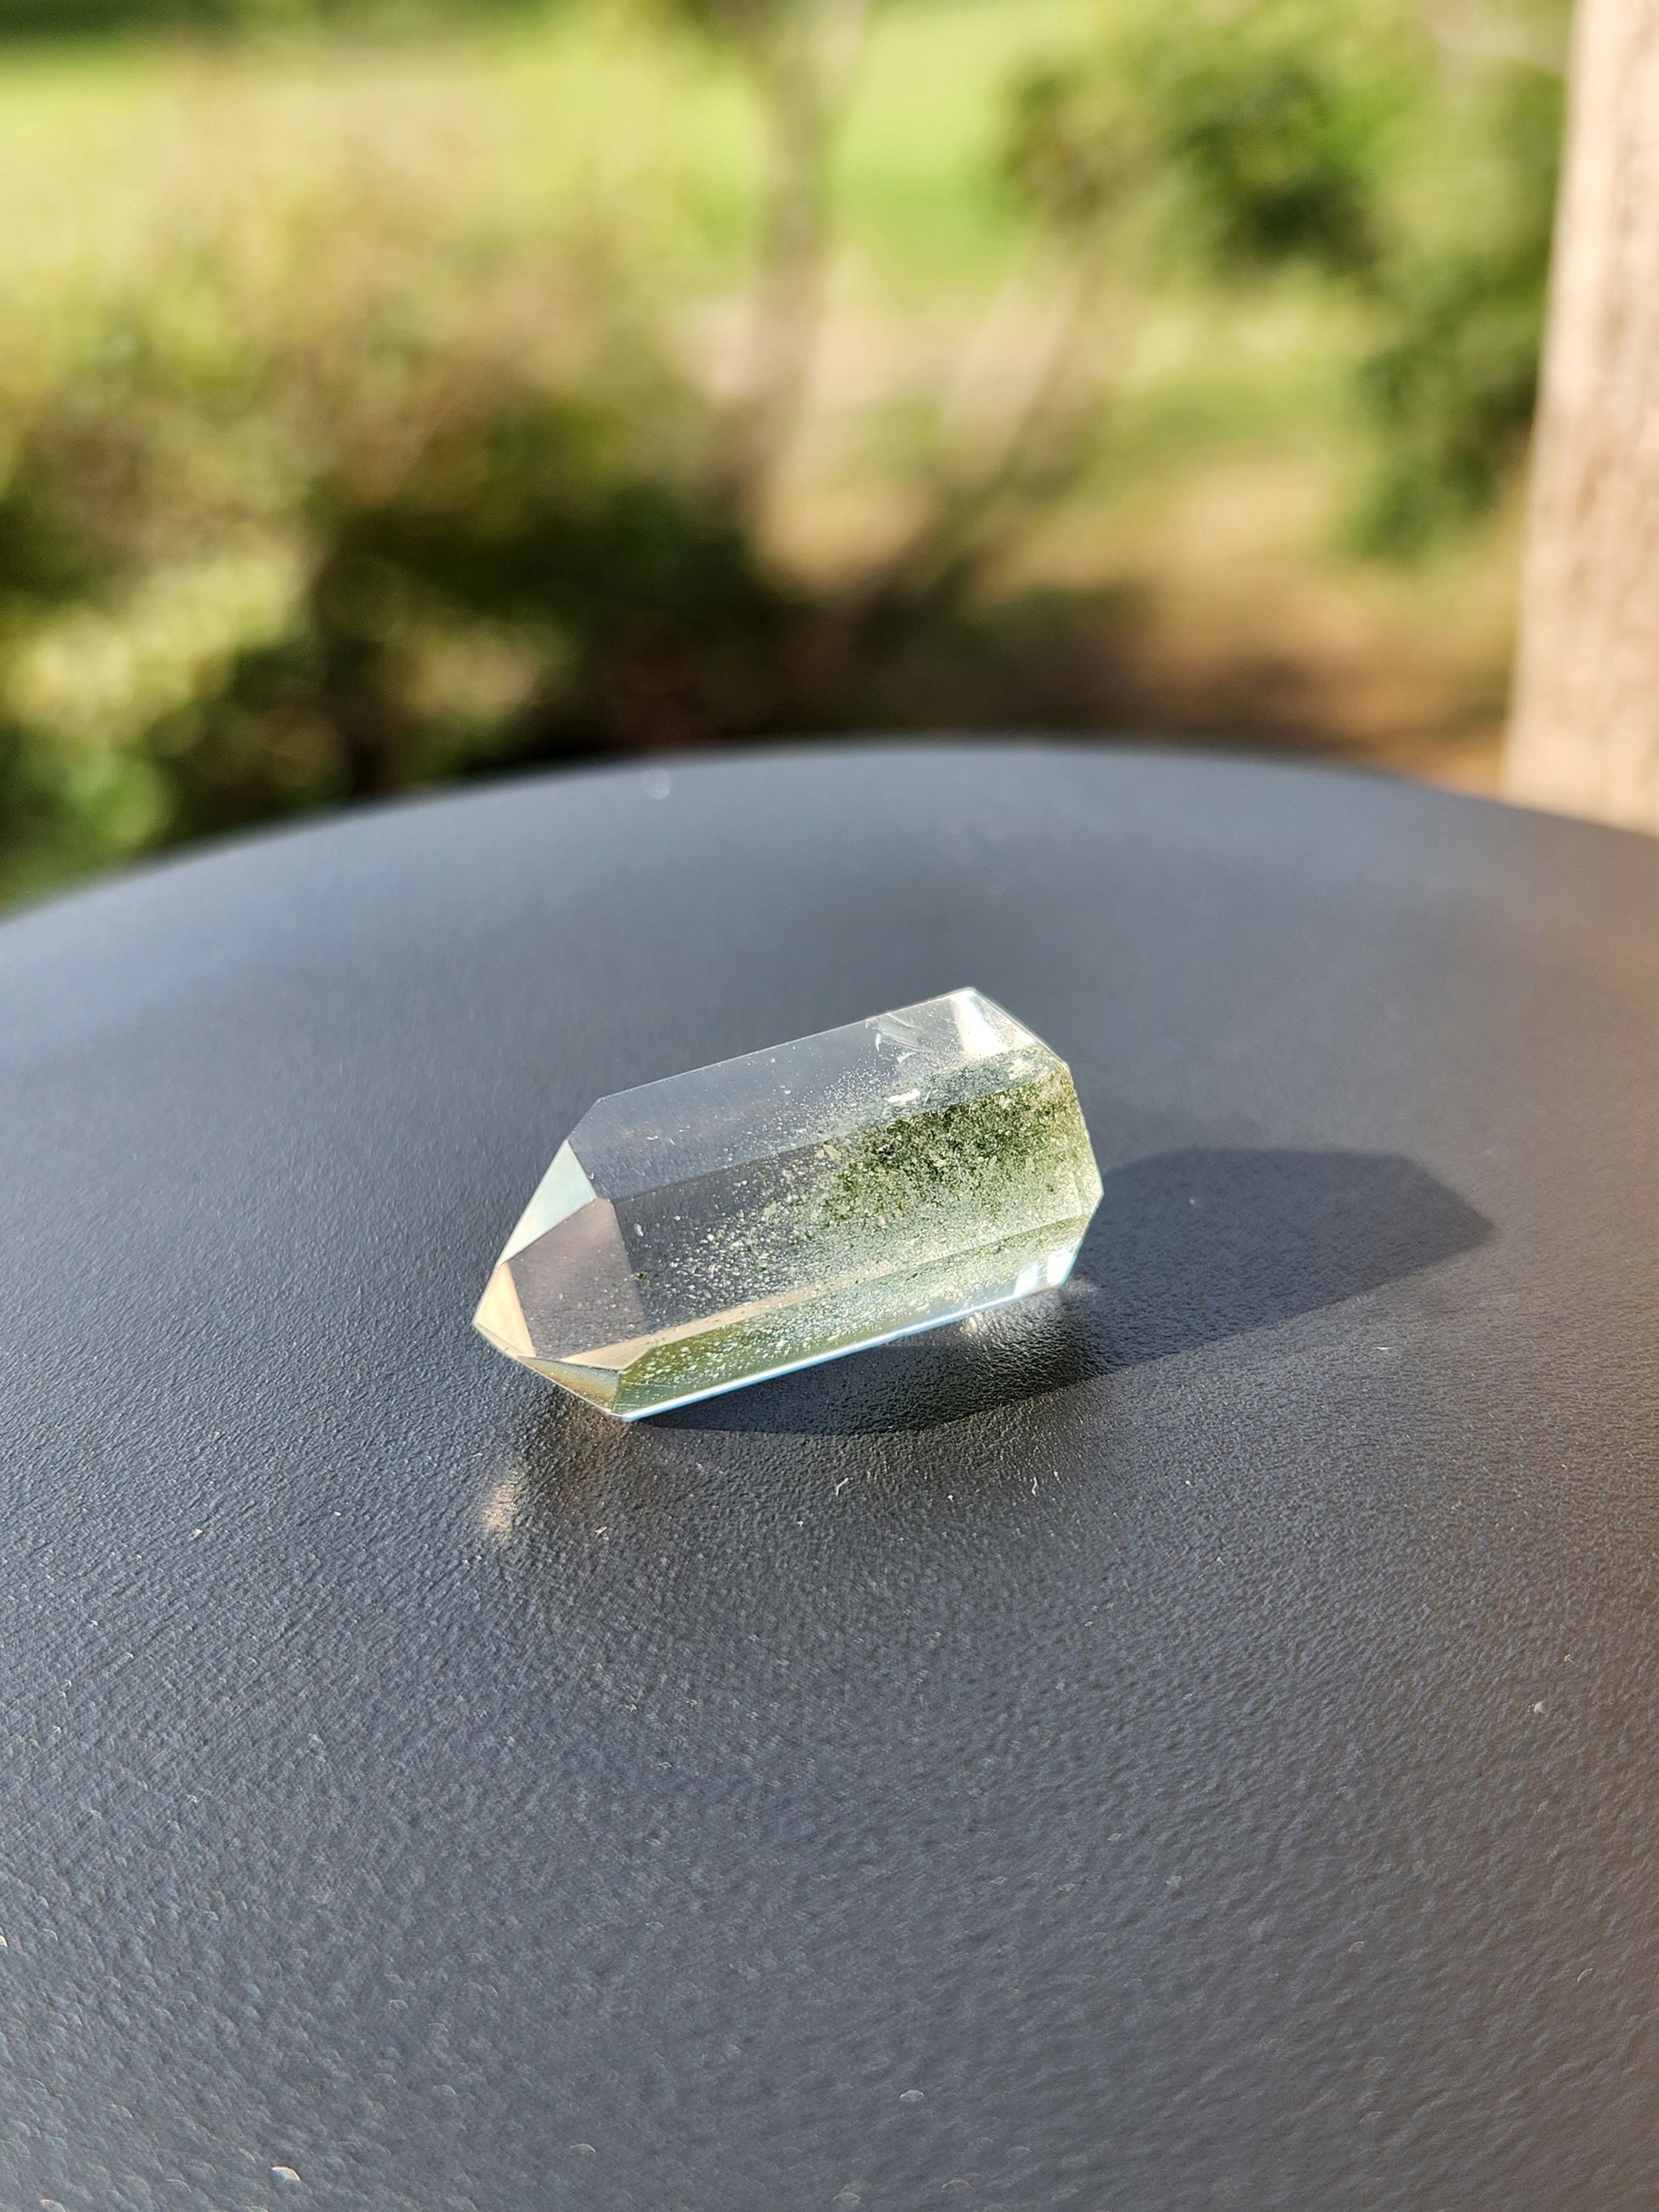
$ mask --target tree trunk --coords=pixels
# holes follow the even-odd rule
[[[1565,181],[1557,236],[1507,780],[1514,797],[1659,831],[1659,0],[1578,0]]]
[[[836,139],[857,64],[870,0],[806,0],[783,11],[762,59],[770,170],[762,253],[752,319],[745,397],[736,416],[727,472],[732,503],[753,522],[758,519],[804,406],[816,348],[830,230],[830,165]]]

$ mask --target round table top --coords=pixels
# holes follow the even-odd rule
[[[558,777],[388,810],[218,851],[24,915],[0,930],[0,1460],[5,1542],[0,1694],[0,2203],[105,2212],[172,2206],[787,2212],[809,2206],[1596,2212],[1659,2202],[1659,842],[1373,779],[1147,751],[907,746],[825,750]],[[598,1095],[971,982],[1010,1007],[1072,1063],[1106,1182],[1073,1285],[1001,1314],[626,1427],[545,1388],[471,1333],[470,1311],[506,1231],[565,1132]]]

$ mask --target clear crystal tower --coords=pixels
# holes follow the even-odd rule
[[[976,991],[968,989],[601,1099],[582,1119],[554,1159],[500,1256],[474,1320],[497,1348],[610,1413],[630,1419],[949,1321],[1065,1281],[1102,1190],[1100,1179],[1068,1067],[1032,1033]]]

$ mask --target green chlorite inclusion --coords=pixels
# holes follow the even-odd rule
[[[964,990],[599,1101],[560,1150],[499,1259],[474,1319],[495,1346],[611,1413],[629,1419],[964,1316],[1065,1281],[1102,1188],[1069,1070],[1034,1034],[977,992]]]

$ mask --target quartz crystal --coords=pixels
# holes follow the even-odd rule
[[[554,1159],[501,1255],[474,1320],[497,1348],[613,1414],[633,1419],[951,1320],[1065,1281],[1103,1188],[1069,1069],[1041,1040],[978,992],[968,989],[603,1098],[584,1116]]]

